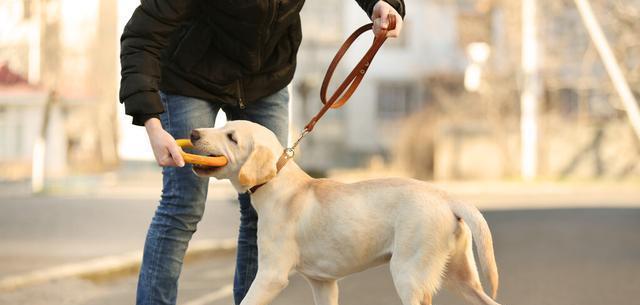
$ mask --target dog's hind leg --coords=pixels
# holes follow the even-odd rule
[[[403,258],[394,254],[390,263],[390,267],[394,283],[403,305],[431,305],[432,297],[439,288],[443,271],[447,262],[447,257],[443,255],[442,257],[435,255],[415,255],[410,258]],[[428,254],[432,253],[430,250]]]
[[[432,305],[432,295],[430,293],[426,293],[423,298],[422,305]]]
[[[458,277],[454,279],[447,279],[446,286],[451,289],[461,294],[465,299],[473,304],[480,305],[499,305],[484,292],[479,280],[476,276],[475,280],[473,277],[463,278]],[[469,269],[465,270],[467,265],[460,265],[456,263],[456,266],[450,264],[449,274],[454,272],[460,274],[469,274]]]
[[[467,300],[473,304],[480,305],[499,305],[484,292],[481,284],[473,254],[471,232],[465,223],[460,220],[458,229],[456,232],[456,244],[448,264],[447,269],[445,285],[449,288],[461,294]]]
[[[338,288],[336,280],[326,280],[328,281],[317,280],[305,277],[310,284],[312,288],[314,299],[316,305],[338,305]]]

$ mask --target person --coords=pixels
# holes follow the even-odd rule
[[[142,0],[125,27],[121,39],[121,86],[119,96],[127,114],[132,116],[133,124],[145,127],[157,163],[162,166],[163,182],[161,198],[148,230],[139,277],[136,300],[138,305],[176,304],[177,284],[187,246],[204,212],[207,193],[208,179],[196,176],[182,158],[175,138],[188,138],[193,128],[213,127],[218,111],[223,110],[230,120],[244,119],[259,123],[274,132],[284,147],[287,143],[289,97],[287,87],[293,77],[296,65],[296,54],[302,38],[300,14],[304,0],[223,1],[169,0]],[[241,302],[257,272],[257,215],[251,204],[249,194],[239,194],[240,222],[233,293],[236,305]],[[387,27],[389,14],[398,15],[396,29],[386,34],[394,38],[400,33],[405,9],[403,0],[355,0],[374,21],[374,33]]]

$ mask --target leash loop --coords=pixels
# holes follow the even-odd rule
[[[344,105],[354,93],[364,77],[375,55],[386,40],[388,31],[394,30],[396,26],[396,15],[389,15],[389,27],[376,35],[371,46],[362,58],[328,99],[327,96],[327,90],[332,77],[338,65],[350,47],[356,40],[362,34],[373,28],[373,23],[362,26],[349,36],[337,52],[329,66],[326,73],[321,86],[320,95],[321,101],[324,105],[305,127],[308,131],[312,131],[315,125],[326,112],[331,108],[338,108]]]

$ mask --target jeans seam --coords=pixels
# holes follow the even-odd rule
[[[171,116],[170,112],[171,112],[169,108],[170,108],[169,103],[170,102],[166,101],[165,111],[167,119],[167,130],[171,131]]]
[[[156,285],[157,279],[157,268],[160,262],[160,258],[161,254],[159,253],[158,249],[162,249],[163,244],[165,239],[163,237],[165,233],[159,231],[163,231],[164,225],[156,227],[156,235],[157,243],[155,243],[155,247],[153,255],[153,262],[150,267],[151,271],[151,275],[149,281],[146,282],[150,285],[147,290],[149,294],[148,300],[154,300],[155,296],[153,287]],[[167,125],[166,129],[171,130],[171,122],[170,107],[165,95],[165,113]],[[169,178],[170,182],[174,177],[175,171],[171,170],[168,170]],[[162,202],[162,199],[159,201]]]

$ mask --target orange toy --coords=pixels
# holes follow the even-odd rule
[[[187,163],[204,166],[214,167],[218,167],[225,166],[228,162],[226,157],[222,156],[205,156],[187,153],[181,149],[184,148],[194,149],[193,145],[189,139],[177,139],[176,142],[181,148],[180,152],[185,162]]]

